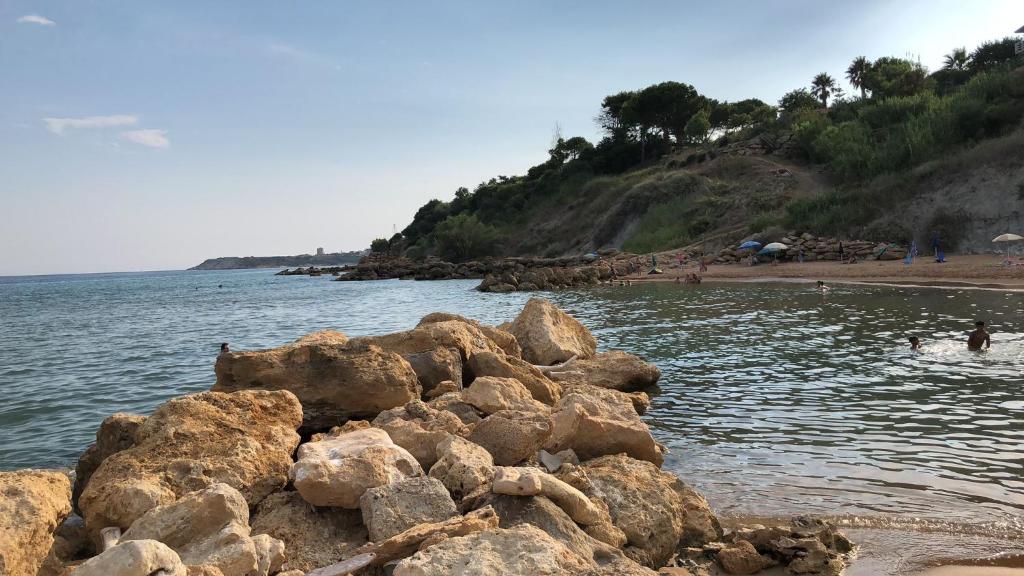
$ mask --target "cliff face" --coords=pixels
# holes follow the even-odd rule
[[[189,270],[218,270],[241,269],[285,267],[310,266],[338,266],[357,263],[361,257],[365,255],[367,251],[354,251],[319,255],[309,255],[257,257],[253,256],[243,257],[223,257],[208,259]]]

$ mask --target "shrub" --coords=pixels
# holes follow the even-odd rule
[[[862,178],[872,174],[874,159],[874,145],[867,127],[862,123],[854,121],[828,127],[813,143],[814,156],[830,163],[833,171],[843,178],[849,180]]]
[[[434,233],[435,240],[439,254],[444,258],[456,262],[493,254],[498,242],[498,234],[496,229],[479,221],[476,216],[465,213],[450,217],[438,225]]]

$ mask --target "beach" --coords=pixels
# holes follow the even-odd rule
[[[853,282],[940,287],[970,287],[1000,289],[1024,289],[1024,266],[1001,266],[1003,258],[993,255],[948,255],[946,263],[937,263],[929,256],[918,257],[912,264],[906,264],[901,260],[878,261],[869,259],[851,265],[833,261],[763,263],[755,266],[740,264],[710,265],[702,278],[707,281],[808,281]],[[675,281],[680,276],[695,272],[697,268],[694,262],[680,269],[670,252],[657,257],[665,275],[644,275],[641,280]]]

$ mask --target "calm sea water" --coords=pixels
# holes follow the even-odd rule
[[[608,287],[544,294],[591,327],[603,349],[619,348],[644,356],[662,368],[661,390],[646,417],[657,437],[672,449],[666,465],[707,494],[715,507],[726,516],[771,516],[807,513],[841,516],[854,525],[861,521],[949,528],[962,535],[1021,539],[1024,502],[1024,293],[850,286],[836,288],[825,298],[805,285],[663,285]],[[495,324],[512,318],[528,298],[527,294],[485,295],[472,291],[474,281],[342,283],[323,278],[277,277],[265,270],[0,278],[0,469],[73,465],[103,418],[116,410],[146,413],[171,396],[207,389],[214,381],[213,364],[220,342],[227,341],[236,350],[280,345],[316,329],[335,328],[354,336],[409,329],[425,314],[443,309]],[[994,348],[985,354],[969,353],[962,342],[976,317],[990,321]],[[921,336],[926,352],[913,356],[905,347],[908,334]]]

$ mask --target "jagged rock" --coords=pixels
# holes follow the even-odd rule
[[[397,559],[408,557],[418,549],[427,549],[429,544],[444,542],[481,531],[495,528],[499,522],[493,508],[486,507],[468,513],[464,516],[457,516],[441,522],[421,524],[378,543],[370,543],[355,551],[355,554],[372,554],[368,565],[379,566]]]
[[[543,466],[550,472],[556,471],[566,462],[573,464],[578,465],[579,461],[578,457],[572,449],[567,449],[553,454],[545,450],[541,450],[538,455],[538,459]]]
[[[409,452],[395,444],[384,430],[373,428],[365,428],[360,430],[344,431],[299,446],[297,462],[291,467],[290,476],[296,489],[308,503],[318,506],[338,506],[346,508],[358,508],[360,498],[367,489],[423,474],[423,469]]]
[[[215,566],[205,565],[186,565],[186,576],[224,576],[223,572]]]
[[[35,470],[21,470],[9,472],[0,472],[0,574],[12,576],[35,576],[54,543],[53,533],[71,511],[71,484],[67,474],[57,471]]]
[[[460,501],[466,495],[489,483],[493,477],[493,458],[487,450],[472,442],[456,437],[451,437],[437,445],[437,461],[429,472],[429,477],[439,479],[455,500]]]
[[[296,491],[273,493],[257,506],[250,519],[253,535],[265,534],[284,542],[287,558],[282,570],[299,570],[304,573],[333,564],[349,554],[354,549],[367,543],[367,529],[362,525],[360,511],[333,507],[315,508],[304,500]]]
[[[513,411],[500,411],[492,414],[476,425],[470,434],[469,440],[485,448],[492,456],[496,464],[504,466],[512,466],[537,453],[551,434],[551,423],[546,415],[531,412]]]
[[[429,391],[423,393],[423,397],[428,400],[437,398],[447,393],[460,392],[463,388],[461,382],[457,383],[453,381],[442,381]]]
[[[399,355],[364,342],[348,341],[341,343],[328,339],[307,337],[289,345],[267,350],[219,354],[215,368],[217,381],[212,390],[226,392],[249,389],[288,390],[294,393],[301,402],[304,416],[303,427],[319,431],[341,423],[348,419],[375,416],[381,411],[398,406],[420,397],[421,389],[416,374],[408,362]]]
[[[759,554],[752,544],[743,540],[739,540],[733,544],[719,551],[717,555],[717,560],[720,565],[728,574],[737,575],[747,575],[754,574],[774,564],[772,560]]]
[[[594,397],[613,404],[617,404],[626,401],[630,403],[637,415],[643,415],[650,406],[650,396],[644,392],[623,392],[579,382],[560,382],[563,396],[573,393],[577,393],[587,397]]]
[[[508,356],[516,358],[521,358],[521,348],[513,335],[507,331],[499,327],[494,327],[483,324],[471,319],[454,314],[439,312],[426,315],[422,318],[418,324],[420,326],[427,324],[448,321],[458,321],[470,324],[477,328],[486,336],[496,343]]]
[[[153,508],[134,521],[129,529],[124,533],[120,541],[145,540],[155,540],[165,544],[175,551],[186,565],[207,565],[216,567],[226,576],[245,576],[257,569],[258,557],[256,546],[250,537],[248,505],[242,494],[227,484],[220,483],[185,495],[173,503]]]
[[[631,559],[651,568],[662,566],[674,553],[678,543],[689,538],[686,532],[686,519],[688,511],[680,493],[683,483],[672,474],[660,471],[654,464],[619,454],[585,461],[580,468],[586,477],[574,481],[560,473],[559,478],[586,493],[591,500],[600,499],[607,505],[614,524],[626,534],[628,542],[624,550]]]
[[[403,356],[415,372],[424,394],[430,393],[439,383],[446,381],[463,382],[463,363],[458,351],[450,348],[439,347],[432,350],[417,353],[409,354]]]
[[[121,543],[86,561],[74,571],[74,576],[150,576],[157,573],[161,573],[167,576],[186,576],[186,570],[178,555],[166,545],[154,540],[136,540]]]
[[[74,488],[72,498],[76,511],[78,508],[78,500],[93,473],[106,458],[115,453],[131,447],[135,444],[135,435],[145,418],[144,416],[118,412],[104,419],[96,433],[96,442],[88,447],[79,458],[76,468]]]
[[[717,517],[712,511],[709,504],[703,495],[676,477],[673,483],[673,488],[680,498],[681,505],[685,511],[683,526],[683,532],[680,538],[679,546],[690,547],[702,546],[710,542],[718,540],[723,536],[723,530]]]
[[[360,500],[363,522],[368,530],[371,541],[377,542],[391,537],[420,524],[440,522],[459,514],[456,506],[445,486],[441,481],[430,477],[416,477],[370,489],[365,492]]]
[[[593,357],[596,352],[596,340],[583,325],[548,301],[537,298],[531,298],[512,324],[510,331],[516,338],[523,350],[523,358],[533,364],[550,365],[565,361],[574,356],[584,359]]]
[[[486,414],[491,414],[504,410],[516,410],[528,412],[547,413],[549,409],[546,405],[534,399],[529,390],[517,380],[510,378],[504,378],[488,376],[480,376],[475,379],[468,388],[463,391],[462,396],[463,401],[475,407]]]
[[[496,468],[491,488],[493,493],[517,496],[528,496],[543,495],[563,509],[575,523],[582,525],[589,525],[608,520],[608,514],[602,514],[602,510],[596,506],[580,491],[568,484],[536,468],[518,468],[501,466]]]
[[[65,576],[70,570],[70,565],[75,564],[94,555],[93,546],[85,527],[83,518],[71,513],[57,528],[53,534],[53,543],[45,560],[37,572],[37,576]]]
[[[786,568],[793,574],[816,574],[824,576],[840,576],[846,563],[834,554],[830,554],[826,546],[819,538],[812,536],[810,537],[796,539],[785,537],[772,543],[773,548],[782,556],[791,560]]]
[[[517,358],[505,356],[492,352],[477,352],[470,357],[467,363],[467,367],[474,377],[491,376],[516,379],[528,390],[534,399],[547,405],[551,405],[558,400],[561,394],[560,386],[542,373],[535,367],[527,362]]]
[[[426,352],[440,347],[457,349],[463,362],[477,351],[502,351],[501,347],[487,336],[475,325],[463,321],[449,320],[422,324],[411,330],[379,336],[361,338],[354,340],[375,344],[386,350],[403,355]]]
[[[447,411],[456,415],[462,422],[468,426],[475,425],[481,421],[482,417],[475,407],[463,401],[462,391],[459,392],[451,392],[443,394],[427,402],[428,406],[437,410]]]
[[[635,355],[620,351],[609,351],[596,354],[593,358],[577,360],[571,363],[571,369],[574,373],[567,381],[587,383],[600,387],[627,392],[641,390],[655,384],[660,377],[660,371],[655,365],[647,363]]]
[[[399,562],[395,567],[394,576],[448,576],[465,570],[466,566],[473,566],[472,574],[480,576],[500,576],[512,574],[578,574],[592,567],[590,563],[576,555],[564,545],[538,528],[528,524],[524,524],[508,529],[491,529],[463,537],[450,538],[419,552]]]
[[[531,524],[562,543],[575,554],[598,565],[607,564],[624,555],[618,549],[591,537],[585,532],[567,515],[563,509],[544,496],[522,497],[494,494],[484,502],[494,508],[499,518],[499,528],[511,528],[524,524]]]
[[[551,414],[552,432],[544,447],[550,452],[556,452],[570,448],[583,460],[611,454],[624,453],[638,459],[646,460],[660,466],[663,461],[662,452],[646,425],[635,413],[631,404],[624,401],[613,403],[600,399],[573,393],[565,396],[556,404]]]
[[[294,345],[316,345],[320,344],[327,345],[344,345],[348,343],[349,339],[345,334],[339,331],[329,329],[306,334],[295,341]]]
[[[251,506],[285,484],[292,454],[299,442],[299,436],[295,431],[302,421],[301,407],[295,395],[289,392],[244,391],[231,394],[208,392],[175,398],[158,407],[137,431],[135,446],[108,456],[94,473],[79,502],[88,529],[95,540],[100,529],[111,526],[127,529],[136,519],[157,506],[171,503],[183,494],[223,482],[239,490]]]
[[[286,551],[285,544],[280,540],[274,538],[266,534],[260,534],[252,537],[252,541],[255,547],[257,555],[257,565],[255,576],[267,576],[279,572],[286,558]]]
[[[394,443],[410,452],[426,471],[437,461],[437,445],[452,435],[467,437],[469,430],[453,412],[435,409],[419,400],[414,400],[406,405],[383,412],[373,421],[373,425],[386,431]]]

